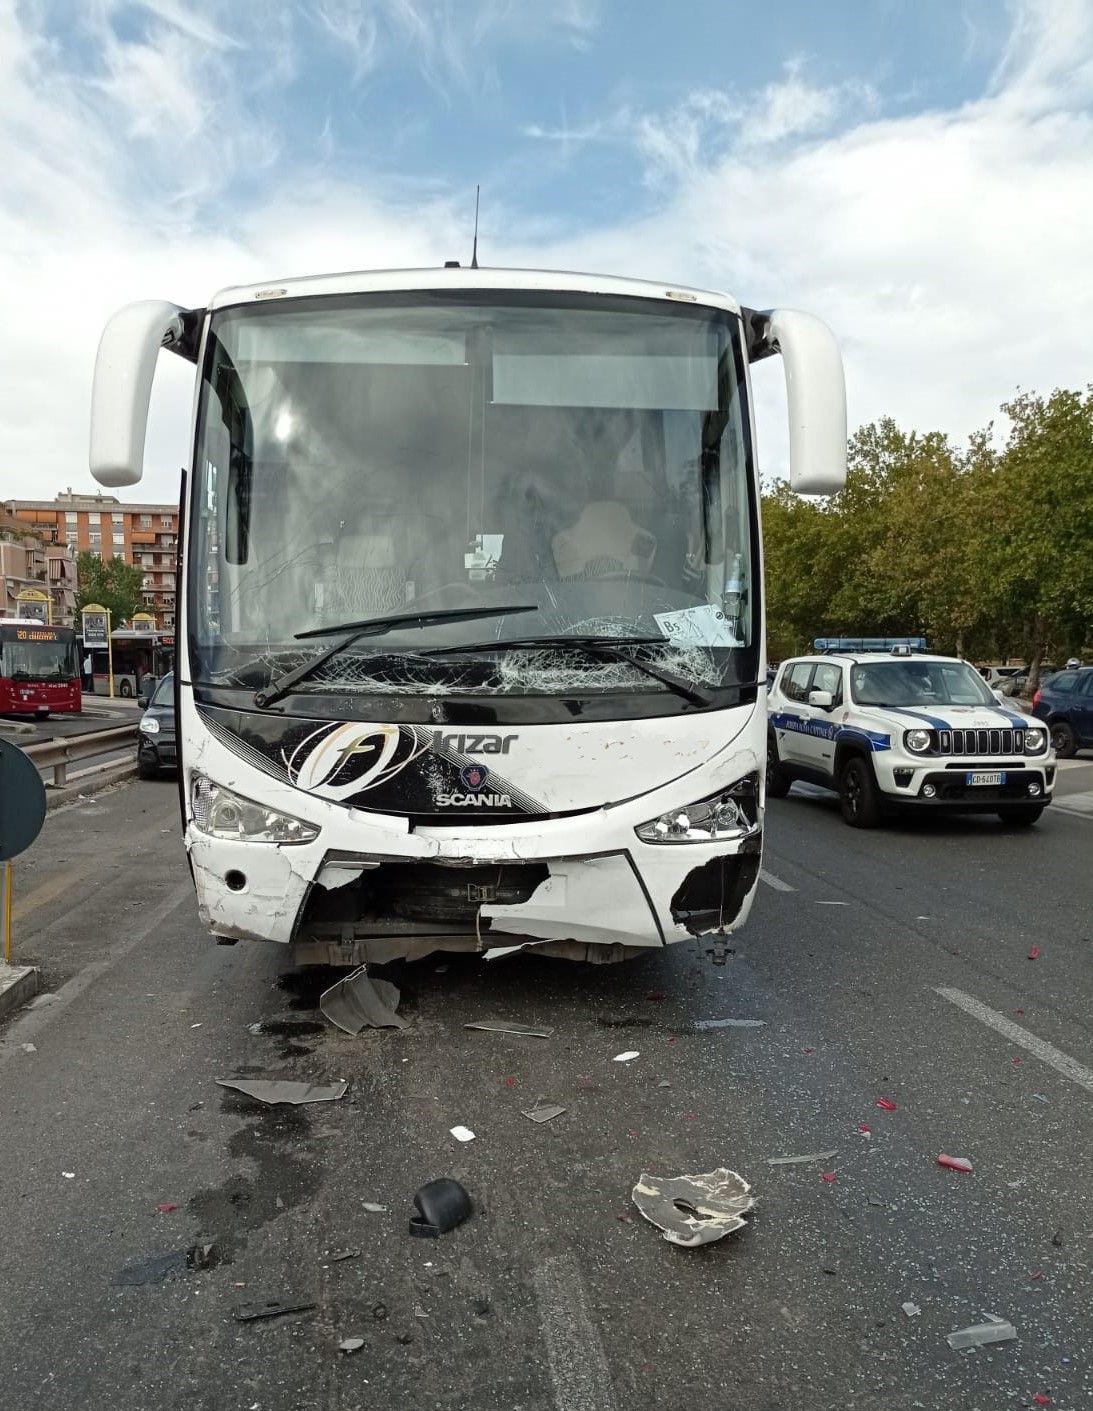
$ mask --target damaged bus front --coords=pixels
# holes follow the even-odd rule
[[[845,407],[840,356],[828,329],[804,313],[744,311],[729,297],[612,278],[449,269],[302,279],[221,293],[202,311],[157,302],[127,306],[106,327],[95,372],[91,464],[98,481],[114,487],[140,479],[151,376],[161,346],[198,366],[192,464],[184,491],[177,717],[185,836],[203,918],[216,936],[292,943],[300,961],[376,962],[454,948],[497,954],[529,945],[550,954],[603,961],[734,928],[746,918],[760,866],[766,743],[761,553],[748,361],[779,351],[786,364],[792,483],[807,494],[836,490],[845,472]]]

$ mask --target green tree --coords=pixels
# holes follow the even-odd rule
[[[110,610],[112,626],[116,628],[128,623],[141,604],[143,575],[140,569],[128,564],[119,556],[103,559],[89,551],[81,551],[77,556],[77,617],[85,604],[98,603]]]
[[[1093,387],[1084,393],[1058,388],[1046,398],[1025,392],[1002,408],[1012,423],[1007,443],[999,459],[997,474],[997,516],[989,543],[989,566],[999,585],[1004,615],[1020,634],[1030,665],[1030,691],[1036,687],[1040,665],[1049,649],[1064,655],[1081,650],[1093,638]]]

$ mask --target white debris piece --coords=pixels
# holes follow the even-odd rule
[[[450,1134],[457,1140],[464,1143],[470,1142],[475,1139],[476,1134],[466,1126],[458,1125],[450,1129]]]
[[[640,1051],[626,1051],[619,1054],[615,1055],[613,1061],[623,1063],[628,1063],[640,1056]]]
[[[750,1185],[737,1173],[724,1167],[708,1173],[667,1178],[643,1173],[633,1189],[632,1198],[642,1216],[661,1229],[665,1240],[683,1247],[695,1247],[715,1241],[745,1225],[743,1215],[755,1205]]]
[[[961,1350],[1016,1339],[1017,1333],[1012,1323],[1002,1319],[992,1318],[988,1321],[954,1331],[948,1335],[947,1342],[952,1350]]]

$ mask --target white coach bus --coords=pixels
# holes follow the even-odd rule
[[[182,493],[183,573],[177,618],[177,722],[185,838],[203,919],[216,937],[292,944],[298,961],[377,962],[447,949],[495,953],[530,946],[550,955],[611,961],[694,937],[722,936],[745,921],[760,871],[767,723],[759,493],[749,363],[776,352],[785,360],[792,486],[803,494],[835,492],[845,480],[846,416],[841,356],[828,328],[803,312],[747,310],[727,295],[613,277],[451,267],[310,277],[222,291],[200,310],[152,300],[126,306],[110,320],[100,343],[93,388],[90,469],[104,487],[130,486],[141,479],[150,388],[161,348],[196,364],[192,451]]]

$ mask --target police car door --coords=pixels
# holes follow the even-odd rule
[[[800,661],[784,668],[781,684],[782,701],[773,722],[776,728],[779,755],[784,764],[798,764],[806,762],[802,747],[805,741],[809,713],[807,703],[808,691],[815,664],[810,661]]]
[[[842,703],[842,666],[829,661],[816,663],[801,709],[804,720],[804,730],[799,741],[799,762],[829,776],[833,772],[834,738],[837,729],[836,714]],[[831,698],[830,706],[814,703],[816,693],[827,693]]]

